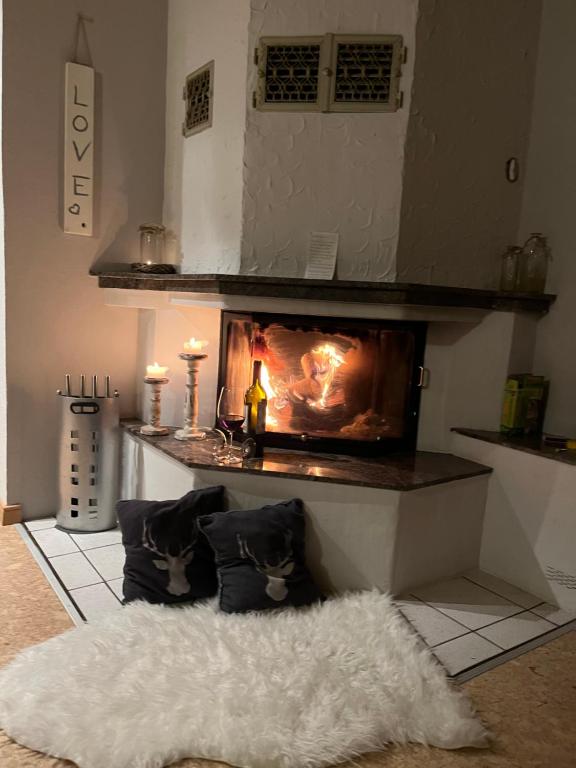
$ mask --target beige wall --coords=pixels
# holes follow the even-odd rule
[[[499,258],[506,246],[515,241],[521,202],[522,181],[512,184],[505,179],[505,162],[511,155],[524,159],[527,144],[541,0],[420,0],[416,40],[416,64],[405,158],[397,268],[397,281],[485,288],[497,287]]]
[[[549,236],[553,255],[547,289],[559,295],[550,312],[539,324],[536,345],[534,372],[548,376],[551,381],[550,397],[545,428],[552,432],[576,436],[576,228],[575,223],[576,201],[576,91],[573,85],[573,74],[576,70],[576,4],[571,0],[544,0],[531,136],[519,239],[525,239],[531,231],[541,231]]]
[[[2,158],[0,154],[0,503],[6,499],[6,475],[7,467],[6,463],[7,433],[6,372],[5,336],[5,280],[4,257],[4,213],[2,171]],[[0,0],[0,98],[2,91],[2,0]],[[2,139],[2,125],[0,120],[0,144]]]
[[[90,239],[63,234],[59,224],[62,166],[63,64],[72,57],[78,4],[72,0],[4,0],[4,81],[3,96],[6,239],[8,418],[8,501],[22,504],[27,518],[55,513],[57,492],[58,402],[54,391],[61,385],[64,373],[111,374],[114,385],[121,391],[123,412],[133,412],[137,337],[137,311],[105,307],[95,279],[88,276],[90,267],[113,261],[131,261],[135,258],[137,224],[161,218],[164,132],[166,4],[157,0],[84,0],[81,10],[95,19],[88,29],[92,60],[99,76],[96,138],[97,196],[96,235]]]

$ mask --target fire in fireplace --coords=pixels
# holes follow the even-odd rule
[[[419,401],[419,383],[425,343],[426,324],[418,322],[378,321],[223,312],[219,385],[247,388],[251,382],[253,361],[262,360],[261,383],[267,394],[268,402],[264,445],[346,453],[378,454],[391,450],[409,450],[415,447]]]

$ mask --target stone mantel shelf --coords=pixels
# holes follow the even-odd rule
[[[301,480],[357,486],[404,492],[489,474],[492,470],[484,465],[446,453],[438,453],[417,451],[410,454],[392,454],[376,458],[367,458],[272,449],[265,449],[263,458],[246,460],[240,465],[219,465],[212,455],[212,446],[202,442],[195,443],[175,440],[172,429],[169,435],[153,437],[139,433],[142,422],[132,419],[127,419],[122,422],[123,429],[134,438],[157,449],[174,460],[188,467],[234,473],[244,473],[261,476],[273,476]]]
[[[465,428],[453,428],[452,431],[457,434],[475,439],[495,445],[504,447],[565,464],[576,466],[576,451],[560,449],[544,444],[542,438],[537,436],[512,436],[493,431]]]
[[[102,272],[92,274],[98,278],[99,287],[132,290],[175,292],[228,296],[244,296],[338,302],[348,302],[368,304],[437,307],[455,307],[503,311],[546,313],[556,297],[549,294],[510,293],[497,291],[418,284],[329,280],[311,280],[298,278],[269,277],[248,275],[200,274],[151,275],[128,272]]]

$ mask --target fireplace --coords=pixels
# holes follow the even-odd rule
[[[425,322],[375,321],[270,314],[222,312],[219,386],[249,387],[254,360],[262,360],[261,382],[267,394],[268,402],[265,433],[259,438],[265,446],[350,454],[376,455],[390,451],[415,450],[426,326]]]

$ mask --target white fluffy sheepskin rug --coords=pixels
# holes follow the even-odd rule
[[[466,698],[447,681],[445,674],[403,620],[389,598],[374,592],[348,594],[312,608],[244,615],[224,615],[211,603],[177,609],[136,603],[107,616],[102,622],[75,629],[25,651],[0,672],[0,726],[19,744],[74,762],[82,768],[160,768],[186,756],[210,758],[249,768],[307,768],[330,765],[393,742],[418,742],[450,749],[486,745],[487,736]]]

